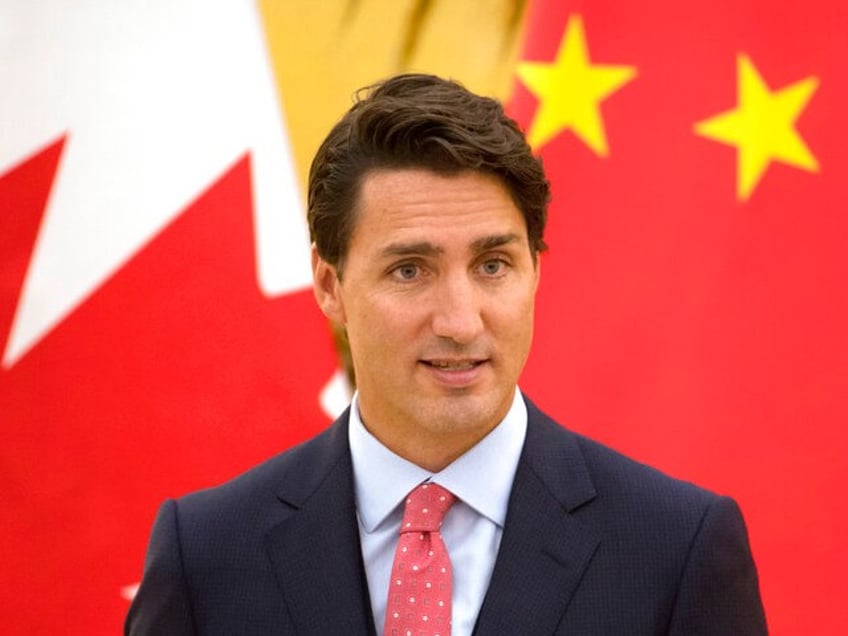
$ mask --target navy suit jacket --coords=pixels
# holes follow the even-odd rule
[[[767,633],[755,569],[742,516],[734,501],[673,479],[559,426],[528,401],[528,430],[514,482],[500,548],[475,633],[486,635],[748,635]],[[360,547],[345,413],[323,434],[273,458],[224,485],[163,503],[153,528],[141,586],[127,616],[127,634],[233,634],[372,635],[374,628]]]

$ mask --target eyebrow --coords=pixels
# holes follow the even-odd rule
[[[416,255],[423,255],[430,256],[443,253],[444,249],[425,241],[413,243],[400,243],[390,244],[381,250],[381,254],[388,257]]]
[[[474,252],[479,253],[514,243],[518,242],[522,239],[518,234],[512,233],[505,234],[489,236],[478,239],[472,242],[472,248]]]
[[[387,257],[408,256],[412,255],[433,256],[445,253],[443,248],[426,241],[411,243],[395,243],[387,246],[381,250],[381,255]],[[474,240],[471,244],[471,248],[474,253],[480,253],[520,241],[521,237],[513,232],[507,234],[487,236]]]

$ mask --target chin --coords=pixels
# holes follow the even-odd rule
[[[433,421],[441,422],[440,428],[446,432],[451,431],[455,432],[481,430],[484,435],[497,425],[504,416],[506,411],[500,405],[482,397],[473,395],[447,399],[443,404],[435,405],[433,411],[434,417]]]

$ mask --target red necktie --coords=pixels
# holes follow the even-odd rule
[[[451,596],[452,592],[450,559],[441,537],[440,526],[447,511],[457,499],[454,495],[436,483],[424,483],[415,488],[407,497],[399,540],[392,569],[387,603],[384,636],[449,636],[451,627]]]

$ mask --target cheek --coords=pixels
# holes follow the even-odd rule
[[[351,350],[354,355],[360,354],[361,362],[367,366],[372,360],[388,358],[409,340],[409,336],[407,323],[397,309],[385,303],[369,303],[358,304],[353,310],[349,311],[347,329]]]
[[[504,328],[509,330],[514,346],[522,351],[525,356],[530,346],[533,336],[534,322],[534,296],[531,296],[520,299],[511,305],[509,315],[503,317],[504,321]]]
[[[373,329],[383,333],[387,339],[405,340],[411,337],[428,321],[428,317],[432,313],[429,308],[432,304],[427,297],[398,295],[384,298],[369,303],[366,319],[373,325]]]

